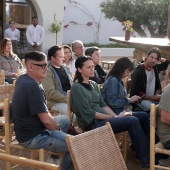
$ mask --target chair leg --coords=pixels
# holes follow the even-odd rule
[[[11,148],[9,144],[10,144],[11,140],[11,139],[7,137],[11,135],[9,135],[11,129],[9,128],[10,126],[11,125],[6,125],[10,123],[6,123],[5,128],[5,134],[9,134],[5,136],[5,148],[6,154],[11,154]],[[11,163],[6,161],[6,168],[7,170],[11,170]]]
[[[31,151],[31,159],[35,160],[39,157],[38,156],[36,151]],[[35,170],[35,168],[31,167],[31,170]]]
[[[40,161],[44,162],[45,160],[44,161],[45,156],[44,152],[45,153],[43,148],[42,148],[40,149],[39,150],[39,161]],[[40,170],[42,170],[41,168]]]
[[[39,161],[40,161],[44,162],[45,160],[45,159],[44,156],[45,158],[44,149],[39,149]]]
[[[127,153],[127,132],[123,132],[123,140],[122,138],[123,142],[123,148],[122,152],[125,163],[126,163]]]

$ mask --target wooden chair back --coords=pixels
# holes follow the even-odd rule
[[[170,170],[170,167],[163,166],[157,165],[155,163],[155,154],[158,153],[169,155],[170,155],[170,150],[165,149],[162,143],[160,142],[159,141],[156,145],[155,142],[155,136],[156,126],[156,122],[157,112],[158,106],[154,105],[156,104],[151,104],[150,109],[150,170],[155,170],[155,168],[166,169]]]
[[[90,170],[102,170],[104,169],[108,170],[112,169],[123,170],[127,170],[127,168],[121,153],[114,134],[112,129],[109,123],[106,123],[106,125],[87,132],[80,134],[76,136],[72,136],[66,135],[66,139],[68,146],[74,165],[75,170],[85,170],[89,169]]]
[[[16,156],[2,153],[0,153],[0,160],[3,160],[8,162],[15,163],[21,165],[28,166],[33,168],[37,168],[45,170],[60,170],[60,167],[58,165],[52,164],[47,163],[38,161],[36,160],[32,160],[27,158],[21,157]]]
[[[4,99],[7,98],[10,100],[12,100],[12,98],[15,86],[15,83],[11,84],[8,84],[4,85],[6,84],[0,85],[0,102],[4,102]]]
[[[72,118],[73,110],[72,112],[70,101],[70,90],[68,90],[67,93],[67,114],[69,121],[70,124],[73,123]],[[79,134],[83,132],[83,130],[77,126],[76,125],[75,129],[77,132]]]
[[[5,81],[5,74],[4,70],[1,70],[0,73],[0,85],[4,85]]]
[[[4,85],[0,85],[0,108],[2,111],[2,116],[0,116],[0,126],[4,126],[2,127],[5,128],[5,124],[4,109],[4,99],[6,98],[10,98],[8,99],[12,100],[12,98],[14,90],[15,85],[13,84],[2,84]],[[5,153],[6,153],[4,144],[2,144],[4,143],[0,144],[1,147],[0,152]],[[5,138],[4,134],[0,135],[0,140],[4,140]]]
[[[71,115],[72,111],[71,109],[70,98],[70,90],[68,90],[67,93],[67,114],[69,121],[70,124],[71,122],[71,117],[72,119]]]

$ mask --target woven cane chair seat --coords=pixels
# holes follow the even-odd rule
[[[106,123],[106,125],[96,129],[86,132],[83,133],[76,136],[72,136],[66,135],[66,139],[71,156],[74,164],[74,168],[77,170],[88,170],[86,169],[93,170],[112,170],[110,169],[119,170],[127,170],[127,168],[119,147],[112,129],[109,123]]]

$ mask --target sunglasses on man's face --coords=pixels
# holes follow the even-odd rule
[[[41,67],[43,69],[45,69],[47,67],[47,63],[45,64],[39,64],[31,63],[31,64]]]

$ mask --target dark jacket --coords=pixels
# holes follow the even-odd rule
[[[143,64],[139,64],[134,70],[131,76],[132,81],[131,88],[130,96],[139,95],[139,96],[143,96],[146,92],[146,87],[147,77],[145,72],[145,68],[141,65]],[[155,85],[155,94],[159,88],[161,91],[161,87],[159,77],[159,72],[167,69],[168,65],[169,65],[169,61],[165,61],[164,63],[158,64],[157,65],[153,67],[155,75],[155,80],[156,78]]]
[[[95,68],[94,77],[91,77],[90,80],[92,80],[96,82],[98,84],[103,84],[105,82],[105,78],[107,74],[104,70],[100,65],[96,65]]]

